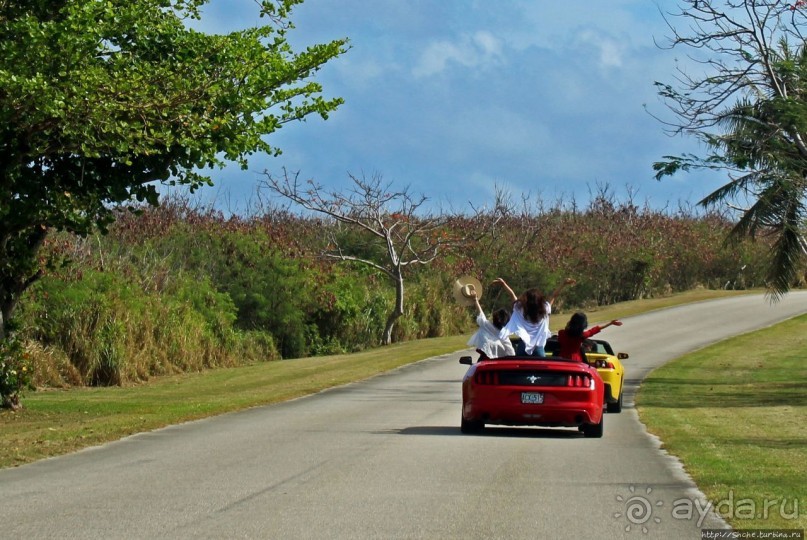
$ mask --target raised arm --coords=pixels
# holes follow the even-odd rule
[[[497,284],[503,287],[505,291],[509,294],[513,302],[517,301],[518,297],[505,281],[505,280],[501,278],[497,278],[492,282],[492,286],[493,285]]]
[[[618,320],[613,320],[603,325],[600,325],[600,329],[603,329],[607,327],[612,325],[616,326],[620,326],[624,323]]]
[[[548,304],[552,305],[557,297],[565,286],[570,285],[574,285],[577,281],[571,278],[566,278],[557,288],[547,300]]]
[[[618,320],[613,320],[609,322],[601,325],[596,325],[589,328],[583,332],[583,337],[587,339],[597,334],[604,329],[612,325],[616,326],[620,326],[624,323]]]
[[[479,315],[484,315],[484,312],[480,304],[477,292],[474,288],[470,291],[470,295],[474,300]]]

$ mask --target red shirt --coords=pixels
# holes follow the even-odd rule
[[[600,332],[601,326],[593,326],[583,332],[582,337],[575,337],[567,335],[566,330],[562,328],[558,333],[559,352],[557,356],[579,361],[583,361],[581,350],[583,341]]]

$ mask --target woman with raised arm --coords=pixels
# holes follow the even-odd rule
[[[521,339],[516,351],[517,356],[532,356],[545,357],[544,347],[548,338],[551,334],[549,327],[549,318],[554,301],[565,286],[577,283],[574,279],[568,278],[547,298],[537,288],[531,288],[525,291],[521,296],[517,296],[504,279],[498,278],[491,283],[501,285],[510,296],[513,302],[513,308],[510,320],[503,330],[503,335],[515,334]]]
[[[570,319],[565,328],[558,332],[558,337],[559,349],[558,356],[564,358],[581,361],[586,361],[582,348],[584,341],[609,326],[620,326],[624,323],[618,320],[613,320],[603,325],[595,325],[587,330],[588,323],[587,316],[581,312],[576,312]]]
[[[508,336],[501,336],[502,330],[511,317],[507,309],[498,309],[491,314],[491,321],[488,320],[480,304],[477,292],[473,289],[470,294],[474,300],[477,311],[476,322],[480,329],[468,340],[468,345],[475,347],[480,356],[480,360],[516,355]]]

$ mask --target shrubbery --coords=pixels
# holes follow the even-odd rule
[[[486,281],[502,276],[516,291],[534,286],[549,292],[566,276],[575,277],[577,285],[564,291],[562,302],[569,306],[587,307],[643,298],[661,296],[702,286],[709,288],[743,288],[764,286],[763,271],[765,243],[725,244],[725,237],[733,224],[718,215],[698,215],[682,210],[672,213],[637,207],[630,202],[618,203],[606,197],[598,197],[585,209],[558,207],[536,214],[505,215],[499,219],[495,235],[471,246],[466,252],[468,273],[476,274]],[[461,224],[467,229],[475,229],[479,236],[487,225],[483,220],[475,219]]]
[[[20,404],[20,395],[24,390],[33,388],[32,379],[34,372],[31,357],[19,339],[12,337],[0,342],[0,398],[2,407],[14,409],[18,408]]]
[[[75,384],[112,385],[147,379],[151,376],[242,364],[246,350],[254,354],[253,359],[278,358],[271,336],[261,339],[249,333],[239,333],[234,327],[235,307],[229,296],[214,289],[207,280],[191,279],[190,275],[172,280],[171,286],[158,293],[145,291],[123,275],[112,271],[102,272],[90,269],[82,273],[81,279],[69,281],[47,276],[32,289],[29,302],[25,303],[21,315],[24,325],[20,332],[40,345],[38,358],[60,365],[56,370],[52,365],[39,376],[49,378],[41,382],[53,385]]]
[[[350,352],[377,345],[394,300],[392,287],[383,275],[365,266],[340,265],[318,258],[329,223],[281,212],[268,212],[261,216],[226,218],[216,211],[193,209],[186,201],[166,200],[162,207],[133,214],[124,211],[108,235],[82,238],[61,234],[51,236],[44,252],[51,260],[69,259],[70,265],[56,267],[27,292],[18,312],[19,339],[27,344],[26,362],[35,362],[35,383],[42,385],[111,385],[147,380],[151,376],[300,356]],[[469,329],[473,319],[468,309],[456,306],[451,297],[451,284],[458,275],[474,274],[486,284],[500,276],[518,290],[535,286],[549,292],[566,276],[577,278],[577,285],[564,291],[559,309],[585,308],[624,300],[663,295],[696,287],[760,287],[762,246],[748,243],[723,245],[730,223],[719,217],[655,211],[599,198],[583,210],[561,206],[541,211],[454,217],[447,233],[468,239],[452,253],[407,275],[405,312],[393,331],[396,341],[457,334]],[[0,380],[4,397],[24,388],[32,366],[21,371],[23,355],[5,351]],[[487,310],[510,303],[496,288],[487,288],[482,301]],[[360,247],[365,240],[357,236],[355,244]]]

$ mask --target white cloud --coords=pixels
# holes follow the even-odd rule
[[[599,67],[604,68],[617,68],[622,67],[623,63],[624,46],[614,39],[599,31],[588,30],[579,35],[578,41],[584,48],[593,48],[598,54]]]
[[[416,65],[412,70],[412,74],[417,78],[430,76],[445,71],[450,63],[454,63],[464,67],[478,67],[498,62],[502,56],[502,42],[489,32],[480,31],[470,35],[464,35],[454,42],[447,40],[434,41],[426,45]]]
[[[475,33],[472,39],[475,44],[483,51],[486,58],[493,58],[500,57],[502,53],[502,42],[489,32],[485,31],[480,31]]]

